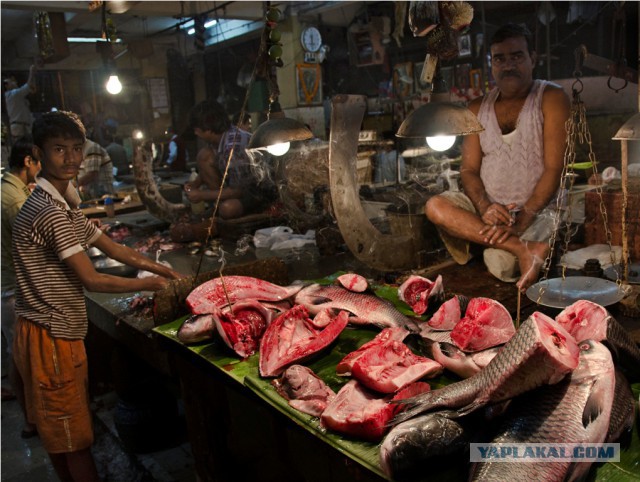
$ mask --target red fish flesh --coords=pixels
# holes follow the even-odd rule
[[[579,348],[573,337],[554,320],[539,312],[534,312],[520,327],[516,333],[483,370],[471,377],[406,401],[409,407],[403,412],[398,414],[396,422],[401,422],[421,413],[440,408],[456,409],[461,416],[489,403],[495,403],[510,399],[527,391],[545,384],[555,384],[561,380],[578,365],[579,355]]]
[[[506,343],[515,333],[515,327],[510,314],[503,305],[496,301],[488,298],[472,298],[469,302],[464,318],[457,323],[451,332],[451,338],[462,351],[475,352]]]
[[[390,340],[385,343],[371,347],[356,360],[352,369],[352,376],[368,388],[384,393],[393,393],[424,377],[431,378],[443,372],[443,365],[431,359],[416,355],[401,341]]]
[[[399,298],[410,306],[416,315],[421,315],[427,311],[429,300],[431,298],[443,296],[443,289],[442,278],[439,274],[435,281],[430,280],[421,276],[411,275],[398,289]]]
[[[289,401],[289,405],[297,410],[319,418],[328,405],[336,395],[312,370],[307,367],[300,365],[292,365],[284,371],[281,377],[272,381],[272,384],[280,395]]]
[[[332,322],[322,329],[317,328],[309,318],[309,313],[303,305],[296,305],[291,309],[281,314],[269,325],[260,342],[260,359],[259,364],[260,374],[264,377],[272,377],[281,374],[287,366],[305,359],[325,348],[335,340],[346,326],[348,322],[348,313],[341,311],[334,317]]]
[[[382,345],[392,340],[401,341],[410,333],[402,327],[395,327],[393,328],[385,328],[370,341],[365,343],[356,350],[346,355],[336,366],[336,373],[340,376],[350,376],[352,370],[353,364],[371,348],[377,346]]]
[[[438,330],[453,330],[454,326],[462,319],[462,314],[467,308],[469,300],[467,297],[456,295],[450,299],[443,303],[428,321],[428,325],[432,328]]]
[[[366,325],[375,325],[382,328],[391,327],[402,327],[414,332],[418,331],[418,327],[415,321],[399,312],[391,302],[368,293],[355,293],[339,286],[332,285],[324,286],[317,284],[312,284],[299,291],[295,297],[295,303],[305,306],[311,314],[315,314],[327,308],[348,311],[351,315],[348,321],[353,324]]]
[[[213,313],[215,307],[222,307],[244,299],[251,299],[276,302],[286,300],[294,295],[301,289],[302,285],[281,286],[256,278],[244,276],[226,276],[210,280],[196,287],[186,298],[187,305],[193,314]]]
[[[632,383],[640,380],[640,350],[627,331],[608,312],[603,306],[587,300],[579,300],[557,315],[556,320],[579,341],[590,339],[603,342],[611,351],[614,359],[618,366]]]
[[[240,357],[245,358],[254,354],[257,350],[259,346],[260,340],[271,321],[273,313],[255,300],[246,300],[234,304],[231,308],[225,307],[221,309],[216,309],[212,316],[217,330],[219,334],[227,346],[236,352]]]
[[[327,428],[346,435],[373,442],[380,441],[389,428],[388,424],[395,414],[402,406],[388,403],[388,401],[410,397],[427,392],[430,388],[428,384],[423,382],[417,382],[400,391],[394,396],[389,395],[383,396],[368,389],[355,380],[351,380],[341,389],[322,414],[320,423]]]
[[[368,283],[366,279],[362,276],[354,273],[348,273],[342,275],[337,278],[337,280],[342,286],[350,291],[357,292],[362,292],[366,291],[368,287]]]

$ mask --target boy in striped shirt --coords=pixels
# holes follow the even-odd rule
[[[89,406],[87,364],[84,342],[88,324],[83,290],[114,293],[146,290],[157,291],[166,286],[170,280],[182,277],[178,273],[125,246],[115,243],[84,216],[78,207],[81,200],[71,182],[77,175],[84,156],[85,130],[77,115],[69,112],[56,111],[45,114],[33,124],[34,158],[41,160],[41,171],[36,179],[37,187],[23,206],[15,222],[12,243],[17,285],[15,309],[18,318],[13,347],[14,361],[25,383],[25,397],[28,420],[36,425],[41,439],[61,480],[86,481],[99,480],[90,448],[93,441],[92,421]],[[152,272],[159,275],[141,279],[133,279],[97,273],[85,251],[91,246],[95,246],[111,258],[134,267]]]

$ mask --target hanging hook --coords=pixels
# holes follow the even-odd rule
[[[582,92],[583,88],[583,82],[581,81],[582,73],[581,69],[585,59],[587,55],[587,51],[586,46],[582,44],[576,48],[574,52],[575,64],[573,75],[576,79],[572,85],[572,89],[574,96],[578,95]],[[579,90],[575,87],[579,84]]]
[[[624,79],[624,85],[623,83],[622,87],[616,88],[612,87],[611,82],[612,78],[613,80],[613,75],[608,78],[607,84],[608,88],[612,90],[616,93],[620,92],[619,91],[625,89],[628,84],[628,80]]]

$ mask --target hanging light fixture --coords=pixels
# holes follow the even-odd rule
[[[313,136],[312,132],[302,123],[294,119],[284,117],[283,113],[278,102],[275,101],[270,104],[268,116],[268,120],[259,126],[252,135],[247,149],[265,149],[271,154],[277,156],[283,155],[289,150],[291,141],[299,141],[311,139]]]
[[[106,84],[106,89],[110,94],[115,95],[119,94],[122,90],[122,84],[119,79],[117,75],[115,73],[111,75],[110,76]]]

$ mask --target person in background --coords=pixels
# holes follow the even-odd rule
[[[122,146],[122,142],[120,138],[116,138],[112,133],[105,134],[105,139],[108,144],[106,145],[105,149],[113,164],[116,169],[116,177],[124,175],[130,174],[131,170],[129,161],[126,149]]]
[[[166,160],[167,165],[169,166],[171,171],[182,172],[186,171],[187,163],[189,160],[189,156],[183,139],[177,134],[172,126],[169,126],[165,132],[165,134],[169,137],[168,150],[168,154]]]
[[[106,194],[114,194],[114,189],[113,164],[109,155],[105,148],[90,139],[86,139],[84,146],[84,159],[79,169],[77,183],[78,188],[84,199],[96,199],[101,197]]]
[[[541,266],[549,251],[548,240],[555,226],[555,201],[560,182],[566,140],[565,123],[569,116],[569,99],[560,86],[546,81],[533,79],[533,70],[536,64],[536,53],[532,50],[531,33],[521,25],[507,24],[496,31],[490,42],[491,70],[497,86],[484,96],[471,101],[469,107],[486,129],[479,134],[466,136],[463,141],[461,175],[464,193],[450,192],[430,198],[425,207],[425,214],[438,228],[445,245],[457,262],[464,265],[470,258],[469,241],[485,246],[484,260],[490,272],[504,281],[517,281],[517,288],[523,292],[536,281]]]
[[[36,65],[31,65],[27,82],[21,86],[18,85],[16,78],[12,76],[4,79],[6,108],[10,124],[10,132],[13,139],[17,139],[26,136],[30,135],[33,122],[33,118],[27,97],[28,95],[36,93],[37,87],[35,75],[36,69]]]
[[[70,112],[57,111],[44,114],[33,126],[33,156],[41,161],[41,170],[36,180],[37,186],[24,204],[14,223],[12,247],[16,278],[16,297],[15,308],[17,319],[13,345],[13,360],[24,382],[26,411],[29,421],[35,424],[45,449],[59,478],[64,481],[93,482],[99,479],[90,448],[93,442],[92,418],[89,404],[87,363],[84,342],[88,326],[84,290],[113,293],[160,290],[182,275],[132,249],[114,242],[85,217],[78,207],[80,199],[71,182],[77,175],[83,160],[85,130],[78,117]],[[95,246],[111,258],[125,264],[159,275],[142,278],[129,278],[97,273],[86,252],[91,246]]]
[[[396,151],[393,133],[389,132],[384,132],[382,138],[388,141],[378,151],[374,157],[374,180],[376,183],[401,181],[406,178],[406,174],[405,159]],[[399,178],[397,179],[397,170],[399,167]]]
[[[252,121],[251,117],[248,113],[244,112],[237,112],[233,117],[232,124],[242,130],[251,133],[252,131]]]
[[[192,108],[190,115],[190,122],[196,136],[205,141],[207,145],[199,150],[197,158],[198,178],[193,182],[185,184],[186,195],[191,202],[208,201],[214,203],[222,186],[218,214],[222,219],[234,219],[259,210],[265,206],[265,200],[257,191],[257,182],[252,172],[249,158],[246,150],[251,134],[232,125],[223,106],[214,101],[203,101]],[[227,163],[229,164],[227,175],[223,186],[222,182]]]
[[[7,342],[7,351],[9,355],[9,367],[8,372],[11,389],[7,393],[3,387],[2,399],[16,397],[25,415],[24,427],[21,433],[22,438],[29,438],[37,435],[36,427],[27,421],[26,417],[23,382],[11,356],[15,325],[15,287],[16,289],[14,266],[11,250],[11,242],[14,223],[19,211],[31,192],[27,186],[35,181],[35,177],[40,169],[40,162],[32,156],[33,143],[27,138],[19,138],[13,145],[9,160],[9,169],[4,174],[1,181],[1,265],[1,320],[2,332]]]

